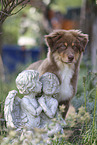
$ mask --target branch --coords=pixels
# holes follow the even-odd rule
[[[26,4],[19,9],[19,10],[14,13],[10,14],[10,16],[14,15],[21,11],[25,6],[26,8]]]
[[[15,3],[15,0],[12,1],[14,2],[12,2],[10,7],[13,7]]]
[[[5,12],[1,11],[0,12],[0,13],[4,14],[8,16],[9,16],[9,14]]]
[[[30,2],[30,0],[1,0],[1,5],[0,18],[0,23],[2,24],[8,16],[10,16],[16,14],[25,7],[28,2]],[[18,5],[22,4],[23,4],[22,8],[21,8],[15,13],[11,14],[11,13]]]

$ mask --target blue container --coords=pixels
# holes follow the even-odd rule
[[[37,46],[37,48],[33,48],[28,50],[27,49],[23,50],[20,46],[12,45],[4,45],[3,48],[2,53],[2,57],[4,66],[9,73],[16,71],[18,63],[19,64],[24,64],[24,65],[30,62],[33,62],[38,60],[40,55],[40,50]]]

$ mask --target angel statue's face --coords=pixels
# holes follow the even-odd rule
[[[46,73],[43,75],[42,76],[40,79],[41,83],[42,81],[43,88],[43,92],[48,95],[53,95],[59,92],[59,83],[58,79],[54,74],[50,73],[46,72],[48,73]]]

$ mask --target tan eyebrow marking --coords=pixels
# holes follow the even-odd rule
[[[65,41],[64,45],[67,46],[67,43]]]
[[[76,44],[72,43],[72,47],[73,46]]]

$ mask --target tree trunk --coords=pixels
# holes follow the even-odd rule
[[[92,38],[91,49],[91,54],[92,68],[93,72],[97,72],[97,17],[96,17],[93,24],[92,34]]]
[[[85,29],[85,25],[86,13],[86,4],[87,0],[82,0],[82,3],[80,17],[80,26],[81,30],[84,30]]]
[[[3,64],[2,57],[1,53],[2,55],[2,24],[0,24],[0,80],[3,81],[5,80],[4,69]]]
[[[95,0],[90,0],[92,1],[86,0],[82,0],[82,5],[80,19],[80,27],[84,33],[88,33],[89,37],[89,41],[86,55],[89,60],[91,60],[92,71],[95,72],[97,72],[97,58],[96,60],[97,56],[96,52],[97,50],[96,44],[97,40],[97,6],[95,2]]]

